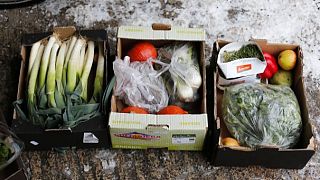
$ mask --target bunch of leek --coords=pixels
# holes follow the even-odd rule
[[[105,59],[103,53],[103,44],[97,44],[99,48],[99,53],[97,63],[96,70],[92,69],[95,55],[95,43],[82,37],[73,36],[66,40],[62,41],[54,34],[47,39],[42,40],[33,44],[30,52],[27,77],[27,103],[29,118],[36,124],[46,125],[46,123],[42,123],[43,119],[53,119],[57,117],[49,117],[52,114],[64,112],[67,107],[73,107],[79,105],[83,105],[97,103],[101,102],[101,96],[103,89],[103,83],[105,63]],[[89,74],[95,72],[96,72],[94,84],[89,82]],[[94,88],[92,97],[88,99],[89,94],[88,90],[88,86],[93,86]]]

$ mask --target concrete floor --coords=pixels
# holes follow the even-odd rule
[[[320,0],[315,0],[249,1],[236,0],[232,1],[217,1],[213,0],[197,1],[158,0],[118,1],[84,0],[76,1],[48,0],[42,3],[27,7],[0,11],[0,106],[6,114],[6,118],[11,118],[12,110],[11,103],[15,100],[18,80],[20,44],[22,33],[36,33],[50,30],[55,26],[73,25],[78,28],[93,29],[107,29],[109,33],[109,41],[111,49],[111,53],[115,54],[116,34],[116,28],[120,25],[139,25],[148,26],[155,22],[169,23],[176,26],[193,27],[204,27],[207,33],[206,52],[206,59],[210,57],[212,45],[215,39],[220,38],[237,41],[253,38],[264,38],[273,42],[292,43],[300,44],[303,48],[305,65],[304,70],[305,84],[310,117],[314,126],[314,136],[319,147],[320,123],[320,48]],[[318,150],[305,168],[301,170],[267,169],[259,167],[237,168],[212,167],[200,153],[194,152],[169,152],[165,150],[149,150],[145,151],[133,150],[120,150],[92,149],[90,150],[68,150],[61,154],[53,151],[41,152],[24,152],[23,156],[29,176],[33,179],[171,179],[236,179],[240,178],[265,179],[318,179],[320,175],[320,156]]]

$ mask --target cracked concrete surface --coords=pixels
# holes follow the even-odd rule
[[[91,29],[107,29],[109,33],[109,41],[111,49],[111,53],[115,54],[116,34],[116,28],[121,25],[136,25],[149,26],[154,22],[168,23],[176,26],[191,27],[203,27],[207,32],[206,49],[206,58],[209,59],[213,42],[218,38],[236,41],[247,40],[251,38],[260,38],[267,39],[272,42],[293,43],[301,45],[304,52],[304,74],[310,118],[315,128],[314,135],[319,147],[320,133],[320,93],[319,89],[320,83],[320,0],[284,0],[280,1],[272,0],[265,1],[243,0],[226,1],[218,0],[188,1],[166,0],[136,0],[122,1],[83,0],[77,1],[47,0],[39,4],[17,9],[0,10],[0,106],[6,114],[6,118],[11,118],[12,110],[11,102],[15,100],[19,73],[19,59],[21,35],[25,33],[36,33],[50,30],[55,26],[62,26],[73,25],[78,28]],[[63,153],[58,153],[53,151],[35,152],[25,152],[23,156],[30,176],[34,179],[214,179],[232,179],[241,178],[264,179],[300,179],[305,178],[318,179],[320,174],[320,155],[317,148],[316,153],[304,169],[300,170],[268,169],[254,166],[246,168],[211,167],[200,152],[177,152],[162,150],[121,150],[89,149],[87,150],[69,150]]]

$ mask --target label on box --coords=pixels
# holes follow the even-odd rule
[[[91,143],[89,144],[94,143],[99,143],[99,140],[93,133],[89,132],[84,132],[83,139],[83,143]]]
[[[160,138],[161,137],[156,135],[152,135],[141,133],[135,132],[132,132],[128,133],[118,133],[114,134],[114,136],[122,138],[138,139],[141,140],[159,140]]]
[[[30,141],[30,145],[31,144],[36,146],[40,144],[39,143],[35,141]]]
[[[251,64],[245,64],[243,65],[237,66],[237,72],[239,73],[245,71],[251,70]]]
[[[172,144],[194,144],[196,141],[196,135],[194,134],[173,134],[172,137]]]

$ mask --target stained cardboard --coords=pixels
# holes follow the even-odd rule
[[[155,24],[151,27],[121,26],[118,30],[117,55],[122,58],[126,55],[129,49],[137,42],[146,40],[152,43],[156,48],[176,42],[187,42],[191,41],[196,47],[198,51],[200,69],[203,83],[199,89],[201,100],[198,107],[200,107],[194,111],[201,112],[200,114],[178,115],[144,115],[119,113],[124,106],[115,96],[112,97],[111,104],[111,112],[109,118],[110,135],[113,148],[139,149],[156,148],[166,148],[169,150],[187,150],[198,151],[203,149],[203,144],[207,129],[208,124],[206,110],[206,79],[204,53],[204,46],[205,34],[203,29],[198,29],[174,27]]]
[[[303,55],[300,46],[288,44],[277,44],[269,43],[265,40],[256,40],[263,51],[273,54],[275,56],[279,54],[282,50],[291,49],[295,51],[298,55],[297,64],[294,70],[294,82],[292,88],[298,100],[300,106],[303,125],[302,133],[299,142],[295,147],[291,149],[267,148],[263,148],[255,150],[249,148],[243,147],[236,148],[232,147],[228,147],[221,144],[221,138],[228,136],[228,132],[221,118],[221,107],[222,91],[218,90],[216,86],[217,70],[216,62],[219,49],[229,42],[219,40],[214,43],[214,47],[209,72],[207,79],[208,95],[210,97],[214,97],[208,107],[212,108],[214,104],[214,109],[210,109],[208,112],[208,116],[212,123],[209,123],[209,130],[206,143],[206,154],[214,166],[237,166],[246,167],[250,165],[257,165],[270,168],[300,169],[305,166],[315,152],[314,138],[312,132],[312,126],[309,119],[305,93],[303,74]]]
[[[53,148],[64,147],[92,148],[109,147],[110,143],[108,134],[108,129],[106,124],[107,118],[104,114],[84,122],[73,128],[65,129],[44,129],[39,126],[36,126],[29,122],[24,121],[17,116],[16,111],[14,111],[12,124],[12,128],[19,138],[25,142],[25,150],[49,150]],[[17,95],[17,99],[24,99],[26,90],[25,83],[26,71],[28,62],[29,52],[33,43],[47,37],[53,33],[51,32],[45,32],[47,33],[27,34],[22,38],[20,74]],[[58,35],[62,39],[69,37],[75,33],[77,33],[86,38],[99,42],[103,42],[105,51],[104,52],[105,56],[109,57],[109,49],[106,30],[86,30],[76,31],[75,27],[69,26],[71,27],[58,27],[54,28],[54,33]],[[106,68],[107,70],[111,64],[107,59]],[[106,74],[106,81],[110,79]]]

